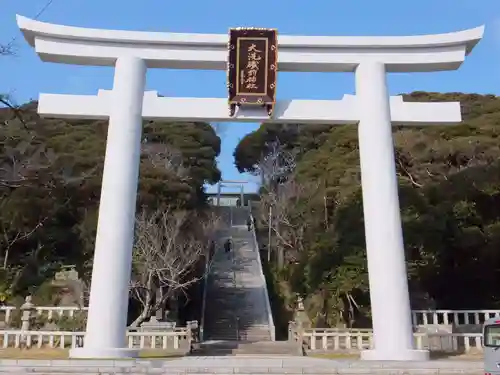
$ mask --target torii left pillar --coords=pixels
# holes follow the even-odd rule
[[[86,333],[83,347],[70,350],[70,358],[115,358],[134,357],[138,352],[127,348],[126,331],[133,242],[133,237],[141,146],[143,100],[146,80],[146,65],[142,59],[134,57],[119,57],[116,62],[110,112],[98,221]]]

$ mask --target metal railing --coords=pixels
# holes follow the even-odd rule
[[[252,227],[251,229],[254,248],[257,253],[257,261],[259,269],[259,274],[264,284],[264,297],[268,318],[269,326],[271,337],[271,341],[276,341],[275,332],[275,327],[274,322],[267,285],[266,279],[263,271],[262,262],[260,254],[260,250],[257,239],[256,234],[254,222],[255,222],[251,209],[251,205],[249,205],[249,210],[250,218],[252,221]]]
[[[229,254],[230,254],[232,265],[233,286],[236,291],[238,287],[236,275],[236,266],[235,257],[234,253],[236,249],[233,242],[233,247]],[[240,331],[239,326],[239,316],[235,316],[235,332],[236,340],[238,341],[240,340],[240,336],[239,331]],[[232,214],[231,215],[231,225],[232,223]],[[231,211],[232,213],[232,208],[231,207]]]
[[[210,252],[209,254],[206,261],[205,268],[205,272],[203,280],[203,289],[202,304],[200,322],[199,336],[200,341],[204,341],[204,332],[205,318],[206,300],[208,285],[208,276],[210,271],[208,267],[210,263]]]
[[[236,337],[237,341],[240,341],[240,320],[239,316],[236,316]]]
[[[203,279],[203,290],[202,303],[200,320],[199,335],[199,340],[204,342],[204,331],[205,319],[206,299],[208,287],[208,279],[210,271],[210,266],[212,261],[213,261],[212,257],[216,258],[215,257],[217,252],[217,246],[215,242],[214,242],[214,250],[212,255],[211,244],[208,250],[208,254],[205,261],[205,267]],[[210,240],[215,241],[215,237]]]

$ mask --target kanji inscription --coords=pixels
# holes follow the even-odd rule
[[[239,28],[230,30],[229,39],[228,78],[228,87],[230,111],[231,115],[234,114],[236,106],[254,105],[259,105],[267,108],[268,114],[271,115],[275,102],[276,83],[277,71],[277,32],[273,29],[247,29]]]

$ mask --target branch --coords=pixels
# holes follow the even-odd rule
[[[17,118],[22,124],[27,129],[27,125],[25,121],[23,116],[22,111],[19,106],[13,104],[8,95],[2,94],[0,94],[0,104],[2,104],[11,110],[13,114],[13,118]],[[1,49],[0,51],[0,56],[1,54]]]
[[[10,250],[15,243],[26,239],[30,237],[37,229],[41,227],[48,218],[47,216],[40,220],[34,228],[29,231],[24,233],[21,236],[21,232],[17,232],[13,240],[9,241],[9,237],[6,230],[4,228],[3,234],[5,242],[5,251],[3,265],[3,270],[7,269],[8,260],[9,258],[9,254]]]
[[[10,43],[4,45],[0,45],[0,56],[11,56],[15,55],[14,45],[11,41]]]
[[[396,152],[396,159],[401,169],[410,181],[412,185],[419,188],[423,187],[423,185],[417,182],[410,172],[409,171],[405,166],[398,152]]]
[[[288,247],[293,249],[294,247],[290,242],[286,241],[280,233],[276,228],[271,228],[272,230],[276,235],[283,245],[284,245]]]
[[[276,140],[267,144],[267,153],[261,156],[258,166],[261,173],[267,180],[268,184],[279,181],[280,178],[291,174],[295,170],[296,164],[295,156],[291,152],[287,151],[278,138]]]
[[[154,168],[162,168],[177,175],[180,179],[188,180],[190,175],[189,170],[184,167],[183,156],[180,150],[163,143],[148,143],[146,139],[142,146],[142,153],[147,156],[148,160]]]

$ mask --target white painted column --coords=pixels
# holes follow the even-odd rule
[[[398,185],[395,166],[390,107],[384,63],[378,62],[367,62],[360,64],[356,70],[356,93],[360,120],[358,130],[366,245],[368,265],[371,307],[374,336],[374,350],[362,352],[362,360],[428,360],[428,352],[414,350],[410,305],[398,192]]]
[[[69,355],[74,358],[115,358],[136,356],[137,352],[126,349],[126,330],[134,228],[141,145],[142,123],[142,110],[146,76],[146,66],[143,60],[133,57],[119,57],[116,63],[102,184],[92,277],[86,335],[83,348],[73,349]]]

